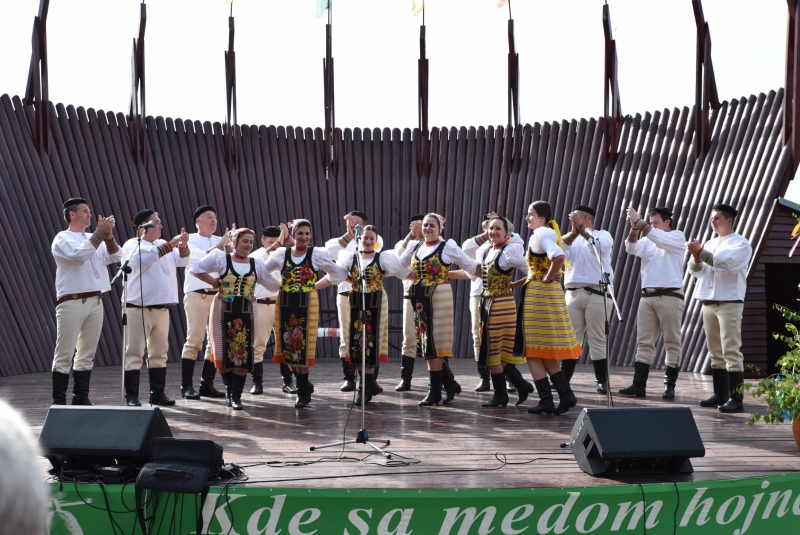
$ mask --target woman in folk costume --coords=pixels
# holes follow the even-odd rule
[[[410,299],[414,310],[417,345],[417,356],[425,358],[430,376],[429,393],[418,405],[425,406],[441,403],[449,404],[462,389],[451,374],[443,374],[444,359],[452,357],[454,322],[453,296],[448,277],[450,266],[455,263],[470,273],[478,273],[480,268],[476,262],[470,259],[452,239],[445,240],[440,237],[445,221],[441,215],[430,213],[424,217],[422,224],[423,241],[410,242],[402,258],[404,265],[413,269],[411,276],[415,282]],[[447,395],[443,401],[440,386],[444,382]]]
[[[518,310],[514,354],[526,357],[541,402],[536,407],[529,409],[530,413],[563,414],[576,405],[577,401],[568,381],[561,370],[559,361],[579,358],[582,352],[569,317],[562,287],[560,270],[566,258],[561,247],[561,234],[557,224],[552,218],[552,207],[545,201],[536,201],[530,205],[526,219],[529,228],[533,230],[525,256],[528,269],[527,278],[514,284],[523,288]],[[554,403],[548,375],[559,395],[558,408]]]
[[[297,219],[291,225],[291,234],[296,244],[290,248],[277,248],[266,261],[266,267],[269,272],[280,271],[281,275],[280,289],[275,309],[275,332],[277,337],[273,362],[286,363],[293,371],[297,380],[297,391],[296,408],[304,408],[310,402],[314,387],[309,381],[309,367],[314,366],[319,313],[317,289],[329,285],[320,281],[319,270],[324,270],[332,283],[337,284],[346,279],[348,273],[333,262],[325,248],[310,246],[312,235],[311,223],[304,219]]]
[[[525,380],[515,366],[511,366],[506,369],[507,364],[526,364],[526,357],[513,354],[517,319],[517,314],[512,285],[512,274],[515,268],[523,272],[527,271],[523,241],[511,239],[509,223],[504,217],[493,215],[487,223],[487,230],[475,240],[482,243],[474,254],[481,267],[481,276],[470,278],[482,280],[482,289],[480,305],[480,348],[476,359],[479,367],[489,367],[494,393],[493,399],[481,405],[485,407],[506,406],[509,400],[506,379],[506,371],[513,372],[508,374],[512,383],[516,386],[519,398],[515,405],[522,404],[533,391],[533,385]]]
[[[369,403],[374,395],[379,393],[375,376],[375,371],[380,362],[388,362],[388,303],[383,281],[385,277],[392,276],[404,279],[410,274],[410,270],[404,266],[392,250],[376,251],[375,247],[378,242],[378,231],[374,225],[366,225],[360,237],[361,263],[357,253],[345,250],[340,252],[337,259],[337,264],[348,272],[348,280],[352,285],[352,290],[349,296],[349,316],[347,338],[347,359],[358,368],[360,374],[365,382],[365,402]],[[362,326],[364,331],[365,359],[366,369],[362,371]],[[361,388],[359,388],[355,404],[361,404]],[[362,306],[366,314],[362,318]]]
[[[232,255],[220,250],[214,250],[192,266],[190,273],[219,291],[212,305],[209,323],[209,346],[212,350],[212,361],[223,376],[227,387],[227,404],[235,410],[243,409],[241,398],[247,374],[253,370],[253,344],[259,321],[254,294],[256,284],[260,284],[270,291],[277,291],[280,283],[267,269],[264,264],[247,257],[252,249],[255,236],[252,230],[243,228],[236,231],[233,239],[234,251]],[[209,273],[219,273],[219,278],[212,277]],[[260,321],[271,321],[273,318],[261,318]]]

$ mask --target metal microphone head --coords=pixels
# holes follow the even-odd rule
[[[594,229],[585,228],[584,231],[591,239],[596,239],[597,237],[596,233],[595,233]]]
[[[363,231],[363,229],[362,225],[358,224],[355,227],[355,233],[356,237],[359,237]]]
[[[143,224],[138,227],[138,228],[143,229],[148,229],[152,228],[156,226],[156,222],[154,221],[150,221],[148,222]]]

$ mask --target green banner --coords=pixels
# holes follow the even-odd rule
[[[212,487],[203,506],[203,533],[238,535],[430,535],[606,534],[621,533],[707,535],[784,534],[800,532],[800,472],[760,478],[685,483],[631,484],[612,486],[532,489],[368,490],[244,487]],[[48,516],[51,535],[142,533],[136,522],[134,485],[52,484],[52,509]],[[194,534],[198,496],[159,493],[145,496],[147,505],[144,509],[153,533]]]

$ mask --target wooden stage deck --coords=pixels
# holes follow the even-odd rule
[[[586,486],[625,484],[632,480],[591,477],[579,469],[570,450],[559,448],[567,439],[581,407],[606,407],[606,398],[595,393],[591,366],[579,365],[572,383],[580,405],[562,417],[530,415],[526,409],[538,403],[535,393],[523,406],[494,409],[481,408],[479,403],[490,398],[490,393],[477,394],[472,390],[478,379],[471,359],[453,359],[452,368],[464,390],[452,405],[421,408],[416,404],[424,395],[428,377],[420,361],[410,392],[394,393],[400,366],[395,363],[383,365],[379,382],[386,390],[367,406],[366,426],[372,439],[389,439],[393,459],[388,462],[361,443],[310,452],[310,446],[354,438],[360,427],[360,411],[351,409],[352,394],[339,392],[341,367],[336,359],[320,359],[311,374],[316,390],[309,408],[298,410],[293,407],[294,396],[281,393],[277,366],[268,366],[264,396],[243,395],[245,410],[235,412],[224,406],[224,400],[187,401],[178,398],[180,365],[169,364],[167,394],[179,400],[175,407],[162,409],[174,437],[211,439],[224,447],[224,460],[244,466],[251,484],[268,487],[438,489],[471,488],[516,488]],[[666,405],[686,405],[691,407],[706,449],[706,457],[693,459],[694,474],[676,476],[677,481],[733,479],[800,471],[800,457],[788,424],[748,426],[749,413],[726,415],[696,406],[697,400],[711,395],[711,377],[686,373],[680,375],[675,402],[661,400],[661,371],[651,373],[649,396],[643,400],[614,396],[615,407],[658,407]],[[0,379],[0,395],[24,414],[38,436],[50,403],[51,381],[49,372]],[[93,371],[91,400],[96,404],[119,405],[120,367],[104,367]],[[612,368],[613,391],[629,384],[633,368]],[[745,411],[760,409],[748,392],[745,396]],[[636,479],[640,482],[665,481],[664,476]],[[50,465],[42,458],[43,473]],[[143,373],[142,390],[148,389]]]

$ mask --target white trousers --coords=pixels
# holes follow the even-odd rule
[[[726,369],[730,372],[744,372],[743,356],[740,350],[742,345],[741,326],[744,303],[722,303],[703,306],[703,324],[712,368],[719,369]]]
[[[663,334],[665,350],[666,350],[665,362],[668,367],[676,368],[680,366],[682,345],[681,338],[681,328],[684,309],[684,300],[670,296],[656,296],[654,297],[644,297],[640,299],[637,315],[637,345],[636,362],[652,364],[655,357],[657,343],[659,336]]]
[[[470,298],[469,305],[471,317],[471,324],[473,344],[474,356],[475,360],[479,359],[481,340],[480,310],[481,296],[479,295],[472,295]]]
[[[583,288],[572,291],[567,291],[565,297],[569,315],[578,341],[583,343],[585,335],[586,341],[581,345],[589,347],[591,360],[602,360],[606,358],[606,345],[604,304],[604,296],[587,292]],[[613,305],[610,298],[606,300],[609,311]]]
[[[147,345],[148,359],[148,368],[165,368],[167,360],[169,328],[169,309],[128,308],[128,342],[126,346],[124,357],[124,371],[133,371],[141,369],[145,350],[145,340]]]
[[[210,314],[215,295],[210,295],[194,292],[189,292],[184,295],[184,305],[187,321],[187,336],[186,341],[183,347],[181,356],[183,359],[196,360],[199,352],[203,348],[203,343],[206,337]],[[205,360],[210,360],[210,353],[206,345]]]
[[[104,316],[101,296],[72,300],[63,302],[56,307],[57,337],[52,366],[52,372],[69,373],[71,366],[76,371],[86,371],[92,369],[97,346],[101,335]],[[73,364],[73,353],[75,357]]]
[[[253,343],[253,363],[259,363],[263,362],[264,356],[269,339],[274,327],[274,316],[275,304],[256,303],[258,319],[257,328]],[[269,360],[271,361],[271,355]]]
[[[411,300],[404,297],[403,302],[403,331],[402,354],[403,356],[412,357],[416,357],[416,342],[415,327],[413,311]]]

